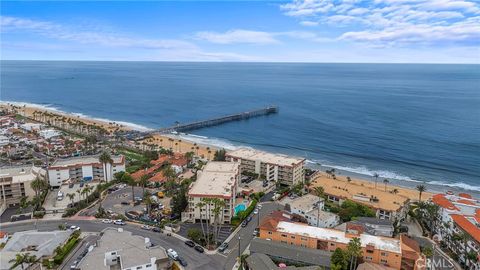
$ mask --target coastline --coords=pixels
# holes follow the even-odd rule
[[[193,151],[198,155],[210,160],[212,159],[216,150],[221,149],[232,150],[238,147],[251,147],[249,146],[235,146],[226,141],[204,137],[192,134],[179,133],[177,134],[154,134],[152,139],[148,139],[141,141],[146,143],[153,144],[166,148],[172,148],[173,151],[183,153]],[[14,102],[0,101],[0,108],[15,106],[20,108],[19,113],[30,117],[35,112],[46,112],[77,120],[89,124],[94,124],[105,128],[110,131],[114,130],[119,128],[126,131],[132,130],[141,131],[151,130],[150,128],[135,124],[126,122],[90,117],[80,113],[75,113],[65,112],[55,108],[47,106],[21,102]],[[474,197],[480,198],[480,187],[472,186],[469,190],[458,185],[469,186],[461,182],[456,184],[418,181],[405,177],[402,179],[390,176],[394,173],[380,173],[379,182],[388,177],[390,182],[389,186],[394,188],[407,189],[415,191],[416,186],[422,184],[427,187],[427,192],[432,192],[443,193],[447,191],[452,191],[456,193],[463,192],[471,193]],[[350,170],[346,167],[323,164],[321,165],[311,160],[307,160],[306,167],[323,171],[334,168],[340,176],[350,176],[353,181],[365,182],[365,184],[373,183],[373,179],[372,175],[357,172],[353,169]]]

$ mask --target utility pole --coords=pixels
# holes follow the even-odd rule
[[[241,264],[241,236],[239,236],[238,239],[238,253],[239,261]]]

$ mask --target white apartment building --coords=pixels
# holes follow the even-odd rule
[[[480,201],[475,199],[470,194],[462,193],[455,195],[450,192],[446,194],[437,194],[432,197],[432,203],[439,205],[439,219],[434,226],[435,230],[434,238],[439,241],[442,241],[453,253],[458,255],[458,261],[465,269],[476,270],[480,270]],[[467,237],[466,241],[461,237],[463,234]]]
[[[30,184],[38,175],[43,179],[45,175],[45,171],[41,168],[33,166],[21,166],[17,167],[4,167],[0,168],[0,197],[1,201],[0,214],[8,207],[11,207],[19,204],[22,197],[27,196],[30,200],[35,194],[34,190],[31,188]]]
[[[233,162],[219,162],[209,161],[202,170],[198,172],[196,181],[192,183],[188,192],[188,205],[186,211],[182,213],[182,220],[187,221],[195,222],[199,220],[208,220],[215,223],[214,204],[206,205],[200,209],[197,205],[205,200],[203,199],[212,199],[216,198],[224,201],[225,205],[222,210],[220,215],[217,217],[220,224],[229,224],[234,214],[235,200],[237,193],[238,185],[240,177],[240,172],[239,163]]]
[[[106,172],[106,181],[112,180],[115,173],[125,171],[125,160],[124,155],[112,156],[113,163],[104,165],[99,160],[99,155],[93,156],[85,156],[70,158],[56,160],[48,169],[48,174],[50,186],[54,187],[58,187],[67,180],[79,181],[83,180],[87,181],[92,180],[104,180],[104,169]]]
[[[260,175],[265,176],[266,180],[278,182],[282,184],[292,186],[304,182],[304,167],[305,159],[286,156],[278,154],[274,154],[247,148],[241,148],[236,150],[226,153],[226,160],[234,162],[240,162],[241,170]]]
[[[324,200],[317,197],[311,194],[307,194],[303,196],[295,199],[288,203],[289,212],[292,214],[295,214],[305,218],[309,225],[317,227],[327,228],[331,228],[336,226],[340,223],[340,219],[338,215],[328,212],[324,211]]]

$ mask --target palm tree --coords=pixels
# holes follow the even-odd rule
[[[214,212],[214,227],[215,225],[214,233],[215,245],[217,242],[219,230],[218,229],[218,225],[219,221],[218,221],[220,213],[222,213],[225,206],[225,200],[216,198],[212,200],[212,201],[214,205],[213,214]]]
[[[416,188],[419,193],[419,201],[421,201],[422,193],[426,191],[426,186],[424,185],[417,185]]]
[[[152,204],[154,203],[151,197],[152,196],[147,196],[144,198],[144,202],[147,208],[147,212],[149,216],[150,215],[151,209]]]
[[[361,242],[359,238],[355,237],[353,238],[352,238],[348,244],[347,249],[347,255],[350,260],[349,267],[350,270],[356,269],[358,257],[362,256],[362,251]]]
[[[205,203],[207,216],[206,221],[206,242],[208,248],[210,241],[210,230],[209,226],[211,222],[211,211],[210,213],[212,200],[211,198],[202,198],[202,201]]]
[[[375,189],[377,189],[377,183],[379,175],[378,173],[374,173],[373,177],[375,178]]]
[[[38,209],[40,202],[41,204],[40,197],[41,192],[42,192],[48,188],[48,183],[42,179],[38,176],[30,183],[31,188],[34,190],[35,194],[35,209]]]
[[[99,157],[99,160],[102,164],[103,168],[104,178],[105,182],[107,182],[107,163],[109,164],[113,164],[113,160],[108,152],[104,151]]]
[[[149,181],[150,175],[146,174],[144,175],[140,178],[139,183],[142,187],[142,197],[145,193],[145,188],[149,183]]]
[[[389,180],[388,179],[384,179],[383,182],[385,185],[385,191],[387,191],[387,186],[389,182]]]
[[[83,193],[81,194],[85,196],[86,202],[88,205],[88,194],[90,191],[90,187],[86,186],[82,189],[81,193]]]
[[[315,194],[318,198],[317,213],[317,227],[319,227],[320,221],[319,223],[320,209],[320,204],[321,200],[324,196],[324,188],[320,186],[318,186],[313,189],[313,190]]]
[[[206,204],[202,201],[201,201],[194,206],[199,209],[200,213],[200,220],[202,231],[202,233],[204,237],[204,239],[206,239],[206,235],[205,230],[203,224],[202,211]]]
[[[125,173],[122,178],[122,182],[126,183],[127,185],[131,186],[132,192],[132,203],[134,203],[134,188],[136,184],[135,180],[132,177],[129,173]]]
[[[79,197],[79,202],[81,199],[82,191],[83,190],[79,189],[75,192],[77,192]]]
[[[35,255],[30,255],[30,253],[26,253],[22,254],[21,253],[17,253],[15,257],[8,262],[13,264],[10,268],[10,269],[14,269],[18,266],[20,265],[22,269],[22,270],[25,269],[24,266],[24,264],[28,264],[26,265],[28,266],[37,261],[37,259]]]
[[[66,195],[69,199],[71,202],[73,208],[74,197],[75,199],[76,194],[74,193],[67,193]]]

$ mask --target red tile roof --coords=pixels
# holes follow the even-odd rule
[[[458,196],[469,199],[472,199],[472,196],[470,194],[464,193],[459,193]]]
[[[451,216],[454,222],[463,230],[479,243],[480,243],[480,228],[479,228],[474,224],[468,220],[465,216],[456,214],[452,214]]]
[[[140,180],[142,176],[153,173],[161,167],[161,165],[156,165],[144,170],[146,169],[141,169],[131,174],[132,178],[136,180],[136,181]]]
[[[150,182],[157,182],[162,183],[167,180],[165,176],[164,177],[163,172],[160,171],[150,178],[149,179]]]
[[[265,230],[271,231],[275,231],[279,222],[282,221],[290,221],[289,217],[284,216],[284,212],[280,211],[275,211],[263,219],[262,221],[259,228]]]
[[[471,205],[475,205],[475,203],[469,200],[461,199],[457,200],[458,203],[461,203]]]
[[[5,238],[3,237],[8,236],[8,233],[1,231],[0,232],[0,238]]]
[[[453,203],[446,198],[444,194],[436,194],[432,197],[432,201],[436,204],[443,208],[450,210],[459,210]]]

